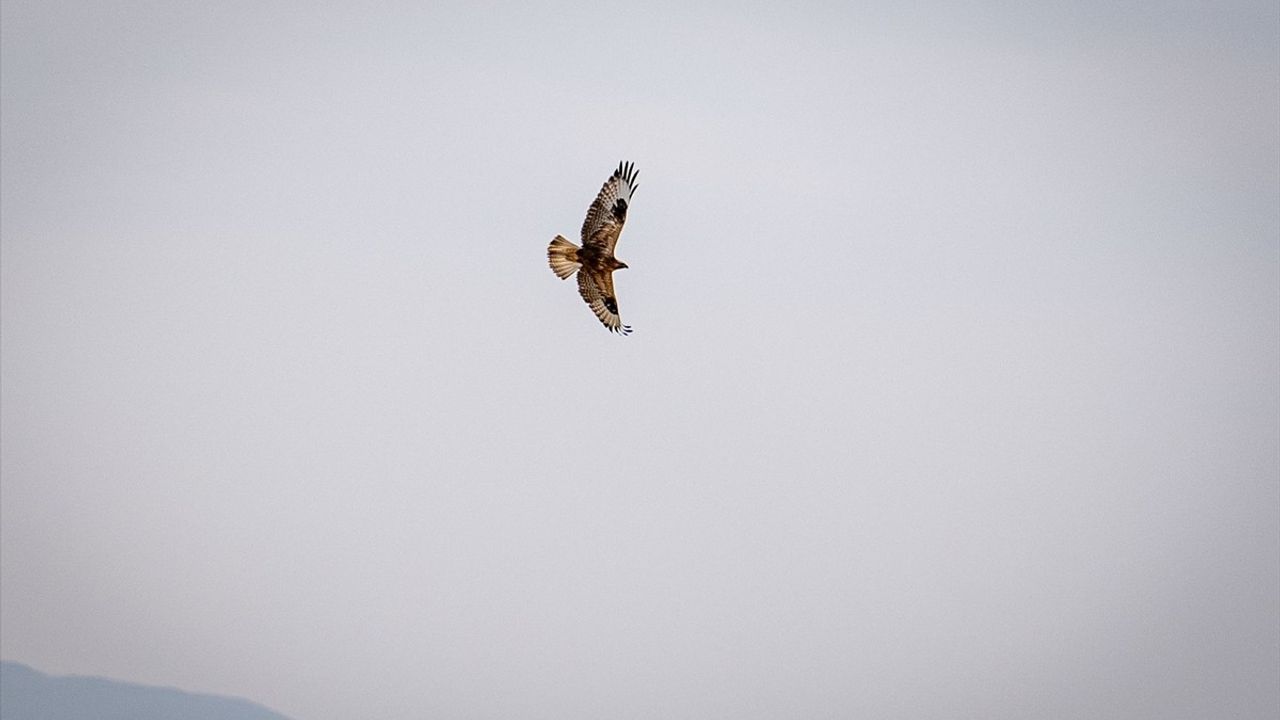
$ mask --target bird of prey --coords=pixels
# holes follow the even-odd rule
[[[625,221],[632,196],[637,187],[636,180],[638,174],[631,163],[622,162],[606,181],[588,210],[581,232],[581,248],[558,234],[548,246],[548,258],[551,269],[562,280],[576,274],[580,295],[604,326],[611,331],[626,335],[631,332],[631,326],[621,324],[613,281],[613,271],[629,267],[614,257],[614,250]]]

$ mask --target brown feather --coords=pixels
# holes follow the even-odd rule
[[[635,181],[638,176],[631,163],[620,163],[617,169],[604,184],[588,211],[581,230],[582,247],[577,247],[561,236],[557,236],[548,248],[549,264],[557,276],[566,279],[576,271],[580,295],[605,327],[625,335],[631,333],[631,327],[621,323],[612,275],[613,271],[627,266],[614,258],[614,251],[628,213],[632,196],[638,186]]]
[[[582,227],[581,240],[583,245],[597,247],[607,256],[612,256],[624,224],[633,194],[638,186],[636,182],[638,174],[630,163],[622,163],[604,184],[589,209]]]
[[[584,269],[577,274],[580,294],[596,316],[607,329],[625,335],[631,333],[631,328],[621,323],[617,302],[614,293],[611,273],[597,274]]]

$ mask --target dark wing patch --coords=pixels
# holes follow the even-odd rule
[[[582,230],[581,238],[584,246],[588,245],[600,248],[608,256],[612,256],[625,220],[631,198],[638,186],[636,181],[638,174],[631,163],[621,163],[608,180],[604,183],[595,200],[589,208]]]
[[[625,335],[631,333],[631,327],[621,323],[616,300],[614,294],[611,273],[595,274],[584,268],[577,275],[580,294],[603,325],[610,330]]]

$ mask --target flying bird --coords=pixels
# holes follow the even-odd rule
[[[636,180],[638,174],[631,163],[623,162],[604,183],[595,200],[589,208],[581,232],[581,248],[558,234],[548,246],[548,258],[551,269],[560,279],[566,279],[576,273],[579,293],[605,327],[611,331],[626,335],[631,332],[631,327],[621,323],[613,281],[613,271],[629,267],[614,257],[614,251],[626,218],[632,196],[637,187]]]

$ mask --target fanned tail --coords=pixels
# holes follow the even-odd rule
[[[548,249],[548,256],[549,266],[559,278],[566,279],[573,275],[582,265],[578,260],[578,246],[569,241],[562,236],[557,235],[550,243]]]

